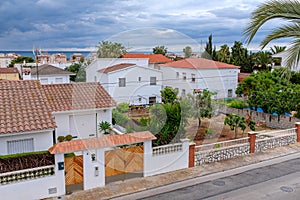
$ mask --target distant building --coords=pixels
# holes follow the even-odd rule
[[[51,58],[50,54],[44,53],[42,54],[36,55],[37,59],[39,63],[44,64],[50,63],[51,59]]]
[[[275,61],[272,67],[273,69],[282,67],[286,67],[287,61],[289,56],[289,52],[287,51],[282,51],[282,52],[272,55],[272,57]],[[297,66],[295,65],[291,67],[292,72],[293,71],[295,71],[299,72],[300,70],[300,64],[299,62]]]
[[[0,79],[9,80],[19,80],[19,73],[17,68],[0,68]]]
[[[72,72],[66,71],[57,67],[51,65],[45,64],[43,65],[42,65],[37,68],[35,67],[30,69],[28,68],[23,68],[23,75],[22,73],[23,80],[35,80],[39,79],[42,85],[43,84],[53,84],[70,83],[70,76],[72,75],[76,75]]]
[[[61,64],[63,63],[67,63],[67,58],[66,54],[60,53],[56,53],[58,54],[52,54],[51,57],[51,63],[53,64],[57,63]]]
[[[80,60],[84,59],[84,56],[82,54],[78,53],[73,53],[75,54],[72,54],[70,58],[70,62],[72,62],[76,63],[80,62]]]
[[[21,56],[21,55],[14,53],[10,53],[6,54],[0,54],[0,68],[4,68],[8,67],[12,60],[13,60]]]

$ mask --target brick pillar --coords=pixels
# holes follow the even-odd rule
[[[189,148],[189,166],[187,167],[191,168],[189,167],[194,167],[195,155],[195,143],[190,143]]]
[[[297,142],[300,142],[300,122],[297,122],[295,123],[296,131]]]
[[[250,153],[254,153],[255,151],[256,136],[257,133],[255,132],[249,132],[248,134],[250,146]]]

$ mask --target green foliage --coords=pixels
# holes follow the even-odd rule
[[[198,119],[198,128],[200,128],[201,124],[201,118],[211,118],[212,116],[212,101],[211,96],[214,94],[205,88],[204,90],[195,92],[194,93],[193,95],[189,94],[188,95],[188,100],[191,107],[190,112],[190,113],[193,118]]]
[[[224,121],[224,125],[229,125],[230,129],[235,131],[235,138],[237,138],[237,134],[238,128],[240,128],[244,131],[246,128],[246,121],[245,117],[237,116],[239,115],[230,114],[227,116],[226,117]]]
[[[86,72],[85,67],[86,69],[86,64],[85,64],[81,62],[77,63],[75,63],[71,65],[70,66],[65,68],[65,70],[72,72],[76,73],[75,74],[75,75],[70,76],[70,80],[72,81],[81,82],[85,82],[86,80]]]
[[[142,117],[143,118],[139,119],[139,122],[142,124],[140,125],[146,127],[149,123],[150,122],[150,118],[146,118]]]
[[[99,46],[97,46],[97,54],[98,58],[118,58],[125,54],[126,54],[126,49],[122,44],[118,43],[113,43],[109,41],[101,41],[103,42],[99,42]]]
[[[208,136],[213,136],[214,132],[215,131],[211,128],[206,128],[205,131],[205,135]]]
[[[129,125],[127,125],[126,128],[126,133],[133,133],[134,131],[134,129]]]
[[[65,155],[64,153],[64,158],[73,157],[76,155],[73,153],[66,153]]]
[[[170,87],[167,87],[162,90],[160,92],[162,99],[163,103],[174,103],[177,98],[178,92],[178,90]]]
[[[112,113],[113,123],[114,121],[116,125],[117,124],[121,126],[124,126],[129,120],[129,118],[127,116],[123,114],[118,111],[116,110],[118,109],[113,109]]]
[[[192,54],[192,48],[190,46],[186,46],[183,50],[184,56],[186,58],[190,58]]]
[[[73,138],[73,136],[69,134],[70,135],[62,136],[58,136],[57,138],[58,142],[71,141]]]
[[[38,151],[34,152],[28,152],[16,154],[4,155],[0,155],[0,159],[16,158],[19,157],[30,155],[45,154],[50,153],[47,151]]]
[[[157,46],[153,48],[153,53],[155,54],[159,54],[166,55],[167,53],[167,47],[163,46]]]
[[[65,137],[63,136],[58,136],[57,138],[58,142],[62,142],[65,141]]]
[[[255,125],[256,125],[255,121],[251,120],[250,120],[248,124],[248,128],[249,126],[250,130],[255,131]]]
[[[101,121],[98,126],[99,131],[104,131],[104,134],[109,134],[109,130],[111,126],[111,124],[109,122],[105,121]]]
[[[116,108],[119,112],[124,113],[128,112],[129,108],[129,105],[131,104],[124,102],[120,103],[119,103]]]
[[[229,102],[231,103],[226,104],[230,107],[239,109],[243,109],[247,107],[246,103],[242,100],[233,100],[231,101]]]
[[[18,57],[12,60],[8,67],[14,67],[14,64],[19,63],[24,63],[24,61],[27,63],[33,63],[34,61],[35,60],[31,57],[22,56]]]
[[[70,135],[66,135],[65,140],[67,141],[71,141],[73,138],[73,136],[69,134]]]

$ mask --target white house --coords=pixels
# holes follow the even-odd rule
[[[128,102],[132,105],[138,105],[153,104],[157,102],[161,102],[160,91],[162,88],[162,71],[151,68],[129,63],[121,63],[102,69],[98,70],[97,79],[114,99],[119,103],[122,102]]]
[[[23,67],[22,74],[23,80],[35,80],[39,79],[42,85],[43,84],[53,84],[70,83],[70,77],[71,75],[75,75],[75,73],[67,71],[64,70],[54,66],[46,64],[43,64],[43,65],[29,69],[24,70],[24,68]]]
[[[56,124],[50,109],[50,105],[46,99],[44,94],[38,81],[16,81],[0,80],[0,89],[1,93],[0,98],[0,155],[12,154],[46,150],[53,145],[53,133],[56,127]]]
[[[276,63],[276,61],[273,65],[273,68],[286,67],[288,56],[289,58],[289,53],[287,50],[273,55],[271,56],[274,58],[279,58],[281,61],[281,63]],[[297,67],[296,65],[292,66],[291,70],[294,71],[295,71],[299,72],[300,70],[300,63],[298,63]]]
[[[231,97],[235,96],[235,91],[237,87],[238,81],[238,75],[240,67],[224,63],[214,61],[202,58],[189,58],[161,65],[160,66],[163,73],[163,86],[168,87],[177,88],[179,92],[179,96],[184,96],[189,93],[191,93],[196,89],[209,89],[209,90],[217,93],[213,98],[220,98]]]
[[[101,83],[94,83],[76,82],[78,83],[60,84],[48,84],[42,85],[42,88],[48,101],[57,126],[55,130],[55,139],[59,136],[65,136],[69,134],[76,138],[80,138],[101,137],[103,134],[98,132],[98,126],[99,122],[104,121],[111,123],[112,117],[112,110],[115,106],[115,102],[112,98],[100,84]]]

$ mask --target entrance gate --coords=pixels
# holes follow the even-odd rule
[[[83,155],[79,156],[68,157],[64,159],[65,165],[65,182],[66,186],[76,184],[83,183]]]
[[[138,146],[134,147],[130,147],[107,151],[105,153],[105,177],[114,176],[122,174],[137,172],[143,172],[143,157],[144,151],[143,146]]]

